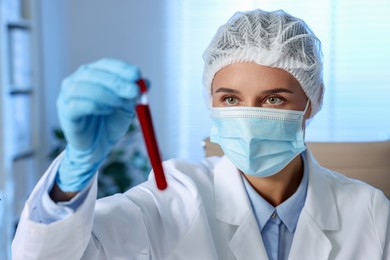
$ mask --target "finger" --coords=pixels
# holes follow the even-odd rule
[[[98,69],[106,71],[130,80],[135,81],[136,81],[141,77],[139,68],[136,66],[125,62],[120,60],[112,59],[105,58],[97,61],[86,66],[89,68]]]
[[[89,100],[81,99],[74,99],[68,102],[58,102],[57,105],[59,109],[63,111],[60,115],[65,118],[72,121],[88,116],[98,116],[111,114],[114,111],[115,107],[105,105],[94,102],[90,102]]]
[[[95,116],[104,116],[109,115],[115,117],[115,114],[120,112],[121,115],[128,117],[134,115],[134,109],[130,108],[135,106],[128,102],[124,101],[122,106],[110,106],[105,104],[93,102],[85,99],[73,99],[68,102],[64,102],[58,101],[57,104],[58,109],[61,111],[61,117],[65,118],[72,121],[77,120],[84,117]],[[129,103],[128,105],[125,103]]]
[[[121,106],[123,99],[114,93],[109,89],[104,87],[101,85],[92,83],[82,82],[77,82],[79,83],[70,84],[66,87],[62,89],[59,98],[65,102],[69,102],[74,99],[82,99],[97,103],[104,105],[116,107]]]
[[[116,109],[115,113],[110,116],[106,118],[106,127],[111,134],[109,137],[110,140],[117,140],[124,134],[122,133],[118,133],[118,131],[116,131],[118,124],[123,125],[123,129],[127,129],[131,122],[132,121],[128,119],[132,119],[134,115],[134,105],[130,104],[131,103],[126,103],[121,107],[117,109]],[[113,133],[117,133],[116,135]]]
[[[63,84],[65,88],[70,88],[67,86],[78,85],[81,83],[96,84],[96,87],[105,88],[110,91],[114,94],[122,98],[126,98],[130,99],[140,97],[140,89],[136,82],[123,78],[119,75],[114,74],[106,71],[97,69],[85,68],[85,69],[77,71],[71,78],[64,80]]]
[[[96,86],[96,84],[80,83],[77,85],[72,85],[67,89],[61,92],[57,102],[59,113],[70,120],[74,120],[78,118],[87,116],[106,115],[114,113],[115,109],[122,108],[126,110],[128,114],[131,114],[134,107],[134,100],[120,98],[108,90],[102,87]],[[77,91],[71,89],[77,87]]]

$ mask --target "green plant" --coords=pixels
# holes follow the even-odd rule
[[[98,181],[98,197],[103,197],[118,193],[123,193],[133,186],[143,181],[145,181],[151,169],[148,158],[146,154],[142,137],[140,133],[137,120],[130,126],[127,132],[114,148],[112,150],[99,172]],[[57,145],[50,152],[49,156],[52,160],[59,155],[66,147],[66,139],[60,127],[53,130],[54,137],[57,141]]]

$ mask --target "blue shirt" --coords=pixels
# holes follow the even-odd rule
[[[302,153],[303,165],[304,170],[302,180],[296,192],[289,198],[275,208],[259,195],[243,176],[244,184],[255,216],[260,230],[266,251],[270,260],[281,260],[288,259],[289,252],[292,244],[293,238],[300,214],[305,202],[307,191],[308,180],[307,165],[305,153]]]

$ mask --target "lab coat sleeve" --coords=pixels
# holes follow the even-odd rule
[[[164,235],[160,242],[171,246],[163,246],[163,251],[157,249],[159,243],[155,242],[155,250],[152,252],[149,234],[156,236],[156,232],[167,229],[167,222],[177,226],[167,213],[163,213],[161,222],[155,222],[147,221],[150,225],[148,229],[145,211],[149,210],[157,210],[156,199],[160,199],[172,201],[170,196],[177,196],[173,187],[162,196],[155,188],[155,183],[151,181],[146,182],[126,194],[117,194],[96,201],[97,180],[95,179],[90,187],[85,193],[85,197],[75,210],[65,206],[36,207],[48,192],[58,168],[61,158],[57,158],[49,168],[36,186],[27,202],[23,211],[12,247],[13,260],[27,260],[38,259],[42,260],[97,259],[149,259],[154,254],[157,259],[162,259],[161,255],[171,251],[175,242],[180,238],[181,233],[174,240],[172,234],[168,240]],[[189,220],[179,222],[184,226],[181,230],[186,231],[193,215],[191,210]],[[189,208],[198,208],[199,202]],[[156,212],[157,218],[161,213]],[[152,196],[151,193],[159,193]]]
[[[382,248],[383,254],[382,260],[390,259],[390,202],[380,190],[376,190],[376,192],[373,201],[373,217],[376,230]]]
[[[36,222],[41,216],[32,209],[38,200],[42,200],[42,193],[47,193],[46,184],[51,182],[58,166],[57,160],[48,170],[37,185],[25,206],[13,245],[13,260],[20,260],[42,259],[46,260],[93,259],[101,260],[112,259],[182,259],[172,257],[183,248],[183,238],[196,236],[190,236],[194,223],[200,221],[205,237],[209,237],[205,214],[197,214],[203,210],[201,198],[195,182],[183,172],[202,176],[204,182],[210,185],[210,176],[206,175],[203,169],[196,166],[178,162],[172,162],[164,163],[164,169],[170,187],[163,192],[157,190],[153,178],[143,183],[123,194],[117,194],[96,201],[97,180],[95,180],[87,192],[84,201],[74,210],[68,210],[60,220],[52,221],[48,224]],[[195,227],[195,234],[199,234],[202,230]],[[213,246],[209,243],[211,249],[206,252],[212,252]],[[204,251],[206,246],[197,248]],[[203,246],[208,239],[203,239]]]
[[[85,201],[75,210],[66,206],[47,206],[42,205],[44,196],[48,196],[48,190],[52,185],[60,162],[62,157],[60,155],[52,164],[47,171],[42,177],[34,189],[23,210],[13,242],[12,247],[12,253],[13,259],[17,260],[21,259],[25,260],[32,259],[80,259],[84,252],[90,240],[96,196],[97,184],[95,179],[89,189],[81,199]]]
[[[36,193],[36,199],[30,200],[30,212],[28,213],[29,219],[35,222],[45,224],[49,224],[53,222],[61,220],[65,218],[69,215],[73,213],[85,200],[90,190],[91,185],[88,185],[85,189],[81,191],[73,198],[69,201],[56,203],[50,198],[49,193],[52,188],[54,184],[59,164],[62,159],[64,154],[61,154],[53,163],[52,167],[47,173],[47,177],[43,178],[44,179],[41,187]],[[94,177],[91,182],[93,183]]]

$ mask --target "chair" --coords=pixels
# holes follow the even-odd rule
[[[389,199],[390,197],[390,141],[384,141],[382,142],[308,142],[307,145],[320,165],[345,175],[349,177],[363,181],[383,191]],[[203,145],[206,157],[209,156],[220,156],[224,154],[218,144],[212,143],[208,138],[204,140]]]

